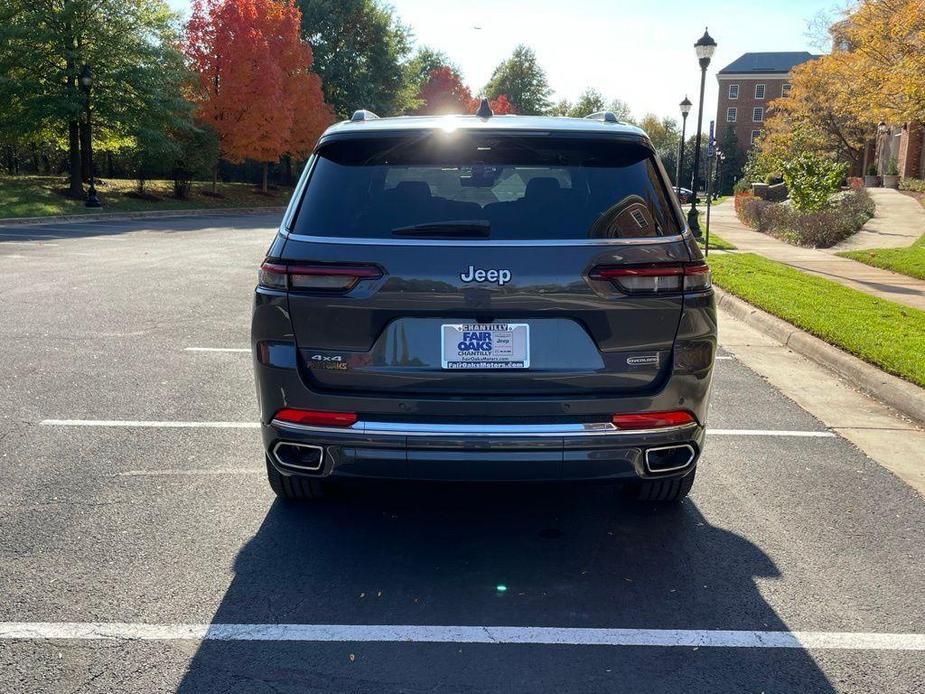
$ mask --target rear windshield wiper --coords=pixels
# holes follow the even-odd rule
[[[472,221],[454,221],[425,223],[409,226],[399,227],[392,230],[392,234],[396,236],[423,237],[476,238],[489,238],[491,226],[488,221],[480,220]]]

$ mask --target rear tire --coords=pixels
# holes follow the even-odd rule
[[[683,477],[679,478],[672,478],[645,480],[632,483],[627,490],[631,499],[638,501],[651,501],[673,503],[679,503],[688,495],[694,483],[696,468]]]
[[[267,456],[266,460],[268,480],[271,488],[279,498],[291,501],[315,500],[325,496],[325,485],[323,480],[294,475],[285,475],[279,472]]]

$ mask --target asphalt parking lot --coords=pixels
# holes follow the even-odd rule
[[[251,293],[257,265],[273,234],[275,216],[208,217],[0,228],[0,688],[12,692],[214,691],[319,692],[827,692],[925,692],[925,499],[723,350],[717,365],[707,447],[691,497],[677,509],[623,502],[611,489],[590,487],[505,487],[365,486],[321,506],[291,506],[276,501],[265,480],[248,343]],[[223,625],[199,638],[206,624]]]

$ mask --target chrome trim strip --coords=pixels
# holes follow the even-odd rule
[[[325,433],[346,433],[377,436],[462,436],[485,437],[582,437],[605,436],[630,436],[691,430],[697,427],[696,423],[642,430],[621,430],[609,422],[533,424],[449,424],[427,423],[371,422],[359,421],[348,427],[328,427],[296,424],[273,419],[272,426],[302,432]]]
[[[325,453],[324,448],[320,446],[295,442],[285,441],[279,441],[273,446],[272,453],[277,463],[286,468],[291,469],[317,472],[321,470],[323,466]],[[278,451],[279,447],[284,445],[299,448],[306,448],[316,450],[320,452],[319,460],[317,466],[311,466],[299,465],[286,462],[280,458]]]
[[[673,445],[648,448],[645,452],[645,463],[646,471],[652,474],[664,473],[676,471],[686,468],[690,465],[696,455],[694,448],[688,444],[682,444],[678,445]],[[654,451],[665,450],[673,450],[679,448],[687,448],[690,454],[688,460],[681,465],[667,468],[651,469],[649,462],[649,454]]]
[[[572,239],[535,240],[527,239],[491,240],[392,238],[381,239],[354,237],[330,237],[294,234],[281,228],[279,233],[291,241],[329,244],[408,246],[482,247],[490,248],[507,247],[520,247],[611,246],[666,244],[684,241],[685,233],[670,236],[616,239]]]

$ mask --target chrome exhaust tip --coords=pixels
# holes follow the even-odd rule
[[[682,470],[690,466],[696,456],[695,448],[689,444],[673,445],[649,448],[645,452],[645,468],[648,473],[664,473]]]
[[[272,454],[277,463],[283,467],[295,471],[316,473],[321,470],[324,462],[324,449],[320,446],[308,444],[281,441],[275,444],[272,450]]]

